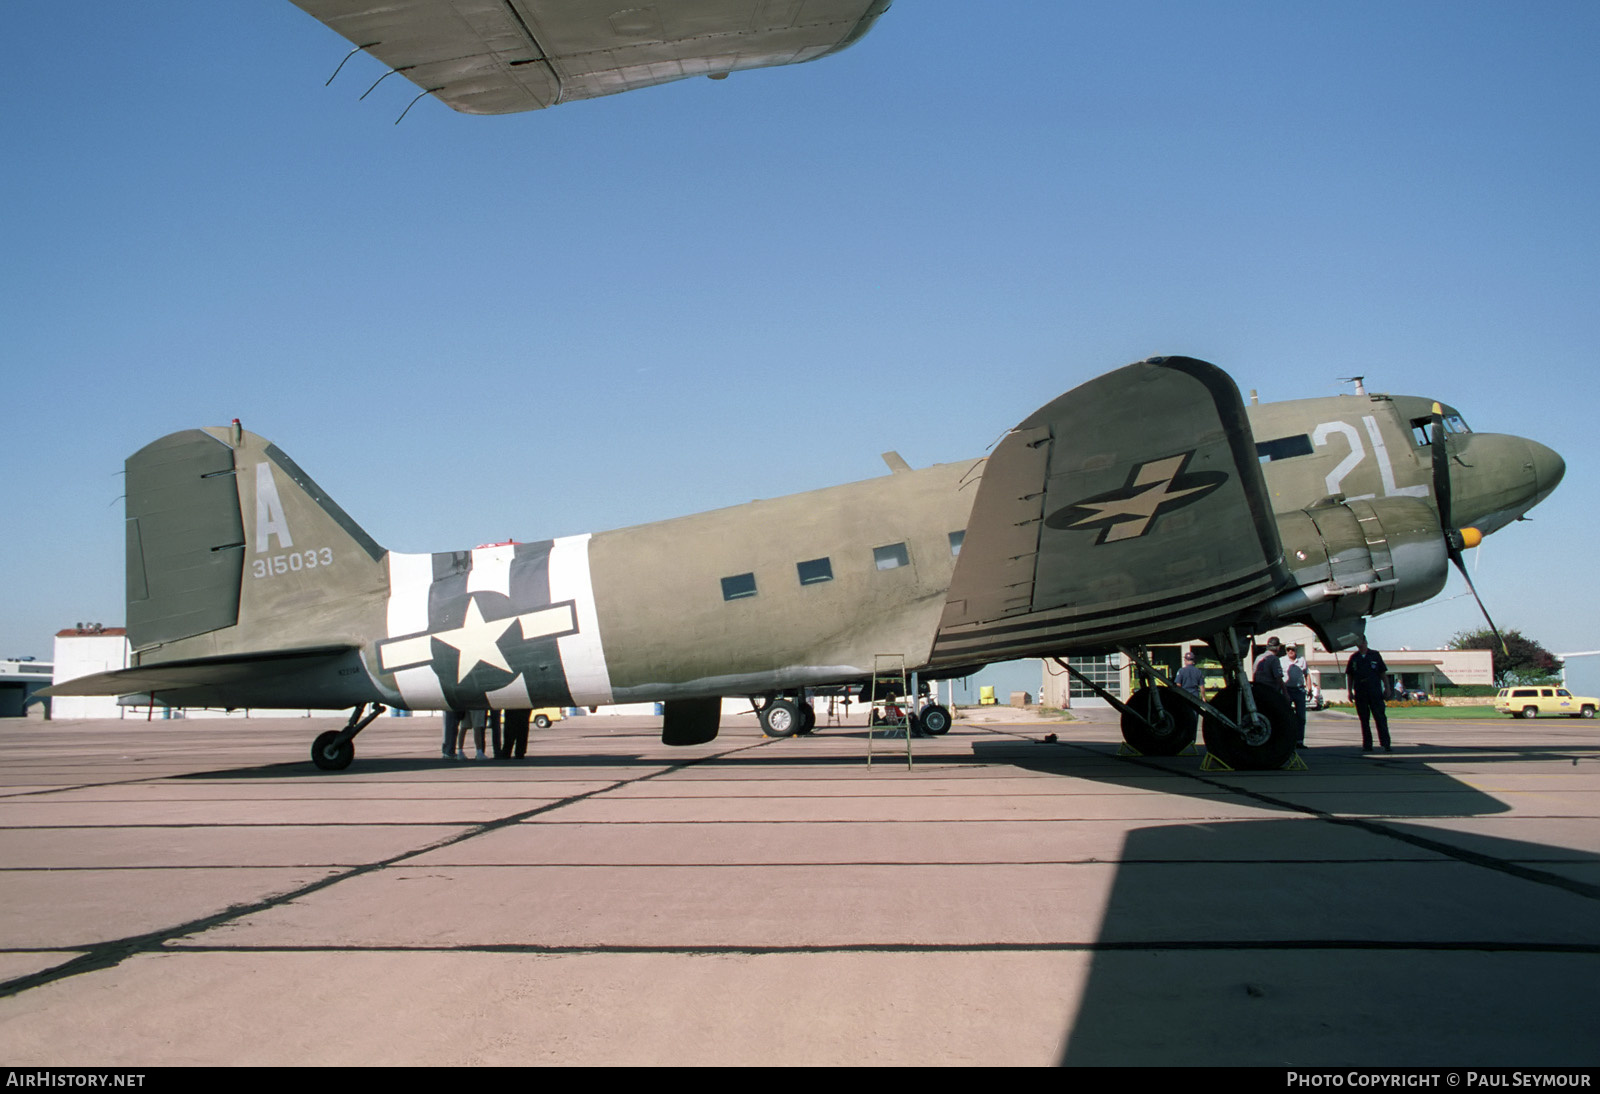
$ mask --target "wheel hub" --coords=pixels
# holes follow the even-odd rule
[[[1240,723],[1242,737],[1246,744],[1253,746],[1261,745],[1270,739],[1272,731],[1271,721],[1263,714],[1256,712],[1246,714]]]

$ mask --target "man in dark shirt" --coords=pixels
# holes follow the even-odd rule
[[[1288,699],[1285,680],[1279,653],[1281,646],[1279,639],[1275,636],[1268,639],[1266,651],[1257,659],[1252,676],[1253,683],[1267,687]]]
[[[1190,651],[1184,654],[1183,665],[1179,670],[1175,678],[1175,682],[1178,687],[1198,699],[1203,698],[1202,693],[1205,678],[1203,671],[1197,666],[1194,652]]]
[[[1379,741],[1384,752],[1392,751],[1384,696],[1387,667],[1380,653],[1369,649],[1363,637],[1356,640],[1356,651],[1349,659],[1346,666],[1347,687],[1360,719],[1364,752],[1373,749],[1370,721],[1376,721]]]

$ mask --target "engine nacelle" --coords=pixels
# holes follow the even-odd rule
[[[1339,501],[1331,499],[1310,508],[1276,515],[1286,562],[1298,587],[1280,595],[1266,605],[1266,621],[1303,622],[1338,639],[1349,622],[1429,600],[1445,586],[1450,558],[1436,510],[1424,500],[1410,497],[1390,497],[1378,499]]]

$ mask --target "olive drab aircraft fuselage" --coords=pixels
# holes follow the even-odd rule
[[[1203,714],[1208,744],[1248,767],[1283,762],[1281,711],[1239,682],[1240,635],[1283,621],[1309,624],[1331,650],[1353,644],[1368,617],[1437,595],[1459,550],[1516,519],[1553,490],[1565,470],[1560,456],[1532,440],[1470,431],[1458,411],[1418,397],[1355,394],[1246,407],[1225,372],[1190,358],[1139,361],[1072,389],[1013,428],[986,457],[911,470],[895,457],[891,473],[865,481],[594,534],[416,555],[382,549],[278,447],[235,425],[173,433],[127,460],[127,624],[133,667],[59,685],[55,694],[137,694],[177,706],[355,708],[324,766],[347,765],[367,705],[462,711],[663,701],[667,743],[699,743],[715,737],[721,696],[749,696],[774,717],[768,731],[785,732],[809,688],[867,681],[884,654],[925,679],[964,675],[993,660],[1126,650],[1147,686],[1123,708],[1124,731],[1143,751],[1170,751]],[[1138,651],[1148,643],[1207,638],[1223,660],[1231,689],[1192,713],[1149,673]]]

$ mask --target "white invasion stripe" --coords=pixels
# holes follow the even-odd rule
[[[403,554],[390,551],[387,556],[389,563],[389,595],[387,615],[387,632],[390,637],[414,634],[429,630],[428,596],[433,577],[432,554]]]
[[[574,704],[581,706],[611,704],[612,688],[602,643],[589,567],[589,534],[555,539],[548,559],[551,602],[572,601],[578,631],[557,639],[562,664]]]
[[[433,576],[432,555],[389,552],[389,598],[387,608],[387,630],[389,635],[412,635],[429,629],[428,598]],[[443,709],[445,705],[439,681],[429,663],[394,672],[396,686],[410,709]],[[388,646],[380,646],[380,660],[384,665],[405,663]],[[426,662],[431,656],[431,649],[422,649],[418,659]],[[429,639],[425,635],[419,640],[422,646],[427,646]],[[410,650],[413,644],[400,643],[403,649]]]
[[[521,626],[521,632],[524,639],[529,640],[550,635],[562,635],[577,628],[572,604],[561,604],[552,607],[520,615],[516,617]]]
[[[515,543],[475,549],[471,553],[471,564],[466,587],[467,592],[493,592],[510,597],[510,568],[516,549]]]
[[[447,709],[439,679],[431,666],[425,665],[398,671],[394,675],[397,686],[409,709],[418,710],[442,710]]]
[[[497,710],[530,708],[532,704],[524,677],[520,674],[504,687],[486,692],[486,697],[491,708]]]
[[[422,636],[383,643],[379,645],[380,667],[384,672],[392,672],[397,668],[432,662],[431,637],[427,635]]]

